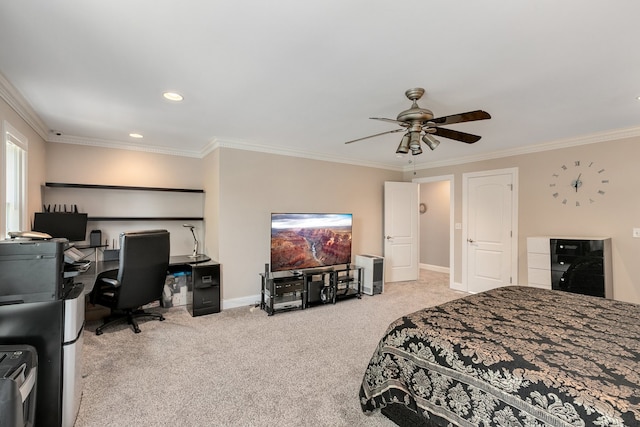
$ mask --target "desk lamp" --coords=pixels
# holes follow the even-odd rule
[[[192,234],[194,239],[194,247],[192,255],[189,255],[190,258],[197,258],[198,256],[197,252],[198,250],[198,243],[194,230],[195,226],[190,224],[183,224],[183,227],[190,228]]]

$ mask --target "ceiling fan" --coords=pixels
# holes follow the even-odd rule
[[[413,102],[412,107],[398,114],[397,119],[379,118],[372,117],[371,119],[394,123],[402,126],[402,128],[384,132],[345,142],[346,145],[354,142],[387,134],[401,132],[405,133],[395,153],[405,154],[411,151],[412,155],[422,154],[420,139],[433,151],[440,143],[434,135],[471,144],[479,140],[480,136],[440,127],[440,126],[478,120],[491,119],[490,114],[482,110],[478,110],[436,118],[434,118],[432,111],[419,107],[417,102],[423,95],[425,91],[423,88],[412,88],[405,92],[406,97]]]

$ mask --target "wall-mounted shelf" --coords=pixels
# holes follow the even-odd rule
[[[174,192],[197,193],[204,193],[204,190],[200,189],[171,188],[157,187],[127,186],[108,185],[88,184],[62,183],[46,182],[44,186],[54,188],[72,188],[95,189],[116,190],[151,191]]]
[[[88,217],[87,220],[90,221],[200,221],[204,219],[203,217]]]
[[[155,187],[88,184],[52,182],[46,182],[44,186],[46,192],[42,201],[51,204],[71,202],[79,207],[81,211],[89,213],[88,220],[92,222],[161,221],[204,221],[202,213],[204,189]]]

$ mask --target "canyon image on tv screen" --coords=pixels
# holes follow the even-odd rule
[[[310,268],[327,267],[351,263],[352,221],[352,214],[336,213],[271,213],[271,271],[301,270]]]

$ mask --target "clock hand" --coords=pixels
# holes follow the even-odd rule
[[[575,186],[575,190],[576,192],[578,191],[578,187],[579,187],[581,183],[580,179],[581,175],[581,172],[577,178],[576,177],[574,188]]]

